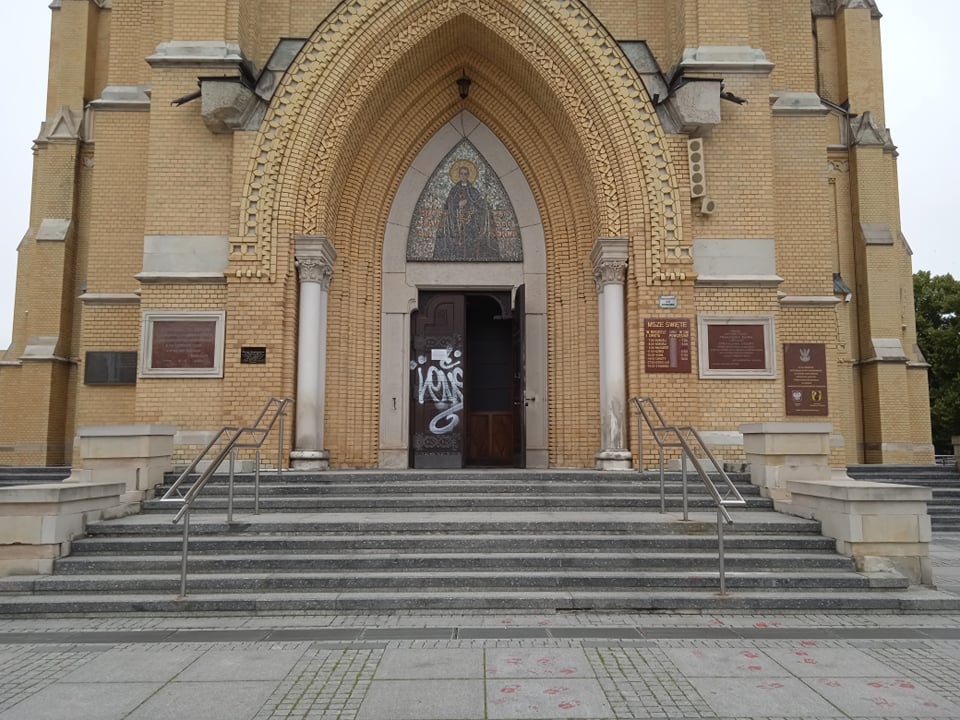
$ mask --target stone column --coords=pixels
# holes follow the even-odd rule
[[[952,442],[954,454],[954,464],[957,470],[960,471],[960,436],[952,436]]]
[[[630,241],[625,238],[599,238],[594,245],[591,255],[598,292],[600,329],[599,335],[600,347],[601,448],[595,455],[597,470],[628,470],[632,468],[632,455],[627,447],[625,331],[624,286]]]
[[[333,271],[336,252],[331,242],[324,236],[296,236],[295,241],[295,254],[300,284],[296,410],[296,429],[294,449],[291,453],[292,466],[301,469],[315,470],[329,468],[329,453],[324,447],[324,418],[328,290]]]

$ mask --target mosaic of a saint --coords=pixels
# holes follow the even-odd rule
[[[411,222],[407,246],[407,261],[426,262],[518,262],[523,259],[519,227],[510,199],[495,172],[471,143],[464,139],[439,163],[418,199]]]
[[[450,171],[452,186],[445,202],[442,220],[437,232],[434,253],[435,260],[454,257],[467,260],[495,260],[499,258],[499,249],[492,235],[493,224],[490,209],[486,200],[474,185],[478,175],[476,166],[468,160],[462,159],[454,163]]]

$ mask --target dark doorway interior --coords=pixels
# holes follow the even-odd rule
[[[419,308],[412,317],[411,392],[411,466],[417,468],[501,467],[524,466],[523,427],[524,406],[523,397],[522,322],[518,322],[509,291],[479,292],[443,292],[420,292]],[[523,313],[522,290],[518,292],[519,312]]]
[[[494,295],[466,295],[466,302],[466,370],[464,378],[466,424],[465,462],[466,466],[512,466],[513,459],[513,343],[509,293]]]

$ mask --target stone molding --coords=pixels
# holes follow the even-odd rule
[[[834,17],[840,14],[841,11],[848,9],[869,9],[873,18],[879,20],[882,16],[875,0],[811,0],[811,10],[814,17]]]
[[[889,150],[896,150],[889,131],[878,124],[871,111],[866,111],[860,115],[850,118],[850,124],[852,140],[851,144],[866,147],[882,147]]]
[[[591,259],[598,292],[605,286],[609,284],[624,284],[629,255],[629,240],[625,238],[597,238],[591,253]]]
[[[324,236],[296,236],[295,241],[295,263],[298,270],[299,283],[319,283],[324,291],[328,290],[333,273],[337,253],[329,239]]]
[[[141,298],[139,294],[135,293],[84,293],[79,296],[79,300],[86,305],[100,306],[109,305],[136,305],[141,302]]]
[[[153,54],[146,58],[147,63],[154,68],[180,66],[185,65],[195,67],[220,67],[224,66],[235,67],[246,61],[239,44],[222,40],[175,40],[160,43]]]
[[[782,307],[831,307],[840,303],[841,299],[833,295],[825,296],[788,296],[786,295],[779,298],[779,302]]]
[[[83,122],[83,111],[65,106],[60,106],[60,108],[50,115],[46,121],[41,124],[40,133],[34,142],[38,145],[43,145],[50,142],[75,142],[81,139]]]
[[[695,48],[691,47],[683,50],[678,70],[682,72],[745,74],[770,74],[776,65],[767,59],[763,50],[746,46],[700,46]]]
[[[779,91],[771,94],[771,108],[774,115],[779,116],[820,116],[828,114],[830,110],[821,100],[817,93],[807,92]]]
[[[36,236],[36,241],[65,242],[71,227],[71,220],[67,218],[44,218],[41,223]]]
[[[91,102],[90,106],[98,111],[149,111],[151,100],[150,96],[151,86],[147,84],[130,86],[107,86],[102,92],[101,97]]]

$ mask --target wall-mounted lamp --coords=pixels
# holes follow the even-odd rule
[[[465,71],[462,76],[456,80],[461,100],[466,100],[468,96],[470,86],[472,82],[470,78],[466,76]]]

